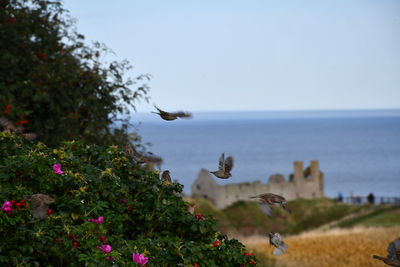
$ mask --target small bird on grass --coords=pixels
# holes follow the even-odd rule
[[[169,170],[165,170],[162,174],[161,177],[161,181],[164,181],[168,183],[168,184],[172,184],[172,181],[170,176],[170,172]]]
[[[164,111],[160,109],[155,105],[153,106],[159,111],[157,112],[152,111],[152,113],[158,114],[161,118],[165,120],[170,121],[174,120],[178,118],[191,118],[192,116],[192,114],[190,113],[180,111],[172,113]]]
[[[282,238],[279,233],[271,233],[273,232],[269,233],[269,237],[270,245],[276,246],[273,252],[274,255],[280,255],[285,252],[288,248],[288,245],[284,243],[283,239]]]
[[[211,173],[215,175],[217,177],[222,179],[226,179],[232,176],[230,172],[232,170],[233,166],[233,158],[230,156],[229,156],[225,159],[224,153],[223,152],[221,156],[219,159],[219,166],[217,171],[212,171]]]
[[[284,197],[271,193],[266,193],[260,195],[249,197],[252,198],[258,198],[260,199],[259,204],[259,206],[262,212],[267,215],[267,216],[272,217],[273,207],[276,203],[282,207],[289,213],[291,213],[291,211],[285,206],[286,200]]]
[[[53,203],[54,203],[54,199],[48,195],[42,194],[38,193],[40,194],[36,194],[29,196],[24,196],[25,200],[29,201],[31,205],[32,213],[34,217],[39,219],[43,219],[46,217],[47,213],[48,206]]]
[[[6,118],[4,117],[0,117],[0,126],[2,126],[4,131],[9,131],[14,133],[18,135],[20,135],[24,138],[29,141],[33,141],[38,136],[34,133],[24,133],[25,128],[21,125],[16,126],[10,121]]]

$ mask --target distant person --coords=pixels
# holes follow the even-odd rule
[[[338,202],[343,202],[343,196],[341,192],[339,192],[338,197]]]
[[[356,204],[361,204],[361,198],[359,194],[357,192],[356,194],[356,198],[355,196]]]
[[[370,204],[374,204],[375,202],[375,195],[374,197],[373,193],[370,193],[367,197],[367,199]]]
[[[354,196],[352,190],[350,193],[350,198],[351,204],[354,204]]]

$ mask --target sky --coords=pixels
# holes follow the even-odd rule
[[[118,60],[128,59],[134,67],[132,77],[149,72],[153,77],[149,83],[151,100],[149,104],[142,102],[137,107],[139,112],[147,112],[154,109],[152,103],[167,111],[183,110],[196,111],[244,111],[374,109],[400,109],[400,0],[360,0],[310,1],[302,0],[284,1],[280,0],[218,1],[205,0],[201,1],[110,0],[63,0],[64,6],[77,21],[77,30],[86,36],[86,42],[101,41],[114,51]]]

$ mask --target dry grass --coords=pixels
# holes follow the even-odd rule
[[[275,266],[284,266],[288,267],[295,266],[320,267],[327,266],[349,266],[353,267],[362,266],[388,266],[383,263],[371,257],[375,254],[386,257],[388,244],[400,236],[400,226],[395,227],[381,228],[377,227],[371,228],[335,229],[325,232],[311,232],[293,236],[284,237],[284,241],[289,245],[288,251],[284,254],[280,256],[276,256],[272,255],[273,247],[270,246],[267,238],[258,237],[252,238],[239,239],[258,255],[262,256],[267,261],[275,261]]]

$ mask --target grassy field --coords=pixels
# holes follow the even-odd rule
[[[386,250],[389,243],[400,236],[400,226],[392,227],[359,227],[348,229],[333,229],[325,232],[313,233],[306,233],[298,235],[284,237],[285,242],[289,245],[287,252],[280,256],[276,256],[272,255],[273,247],[270,247],[267,238],[257,237],[246,238],[240,239],[250,250],[254,251],[260,262],[259,266],[287,266],[285,267],[298,266],[320,267],[329,266],[350,266],[354,267],[361,266],[387,266],[381,262],[372,258],[374,254],[386,257],[387,253]]]
[[[352,205],[339,203],[327,198],[309,200],[303,199],[299,199],[288,202],[287,206],[292,210],[291,215],[281,208],[277,207],[274,211],[274,216],[270,218],[263,214],[258,207],[257,202],[251,201],[239,201],[228,207],[220,211],[208,201],[203,199],[194,199],[196,213],[211,214],[216,218],[219,223],[221,231],[231,236],[238,236],[263,235],[268,232],[279,232],[283,234],[297,234],[309,230],[314,229],[331,222],[336,221],[352,214],[369,214],[384,207],[371,205]],[[395,224],[400,225],[400,222]]]
[[[341,222],[336,225],[338,227],[347,228],[357,226],[364,226],[368,227],[377,226],[384,226],[386,227],[400,225],[400,206],[389,206],[387,207],[383,207],[368,214],[363,215],[352,218]]]
[[[238,239],[246,245],[250,251],[254,252],[259,260],[258,265],[262,267],[320,266],[385,266],[385,264],[372,258],[373,254],[386,257],[388,244],[400,236],[400,207],[384,205],[353,205],[338,203],[327,198],[310,200],[300,199],[288,202],[288,206],[292,211],[291,215],[280,208],[275,209],[273,218],[269,218],[260,211],[256,202],[246,201],[240,201],[222,210],[215,208],[209,201],[201,199],[192,200],[195,204],[195,211],[204,214],[212,214],[219,222],[221,231]],[[273,247],[269,246],[267,235],[270,231],[281,233],[289,247],[288,251],[284,255],[278,256],[272,255]]]

